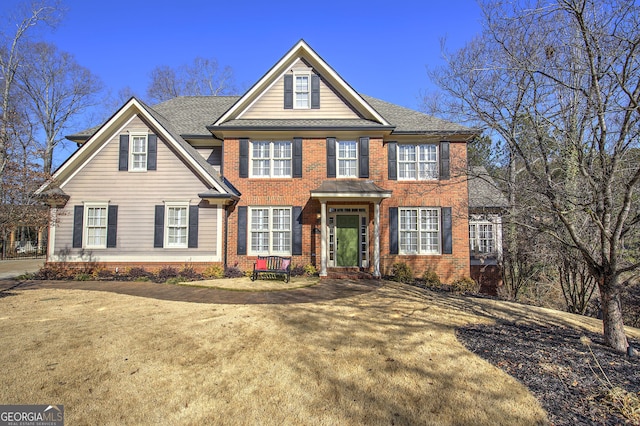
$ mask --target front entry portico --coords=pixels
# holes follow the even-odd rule
[[[319,188],[311,191],[311,198],[316,199],[320,202],[321,259],[320,270],[320,277],[327,277],[327,267],[351,267],[368,268],[371,264],[373,276],[377,278],[381,277],[380,270],[380,205],[383,199],[391,197],[391,191],[380,188],[371,181],[357,180],[331,180],[322,182]],[[374,204],[372,251],[370,250],[369,233],[369,205]]]

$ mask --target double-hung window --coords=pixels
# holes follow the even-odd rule
[[[496,252],[494,223],[486,222],[477,221],[470,223],[470,248],[472,252],[481,253],[492,253]]]
[[[280,254],[291,255],[292,224],[292,211],[291,207],[250,207],[250,249],[253,254]]]
[[[251,153],[252,157],[251,164],[252,168],[251,177],[259,177],[289,178],[293,175],[291,171],[292,165],[292,147],[290,141],[252,141],[252,146]]]
[[[131,150],[130,148],[131,155],[131,171],[147,171],[147,157],[148,151],[147,134],[131,134]]]
[[[85,248],[106,248],[107,242],[107,214],[108,209],[106,204],[85,204],[85,217],[84,221],[85,225]]]
[[[294,74],[294,109],[306,109],[310,108],[310,74]]]
[[[189,209],[187,204],[166,204],[166,240],[165,247],[186,248],[188,241],[188,213]]]
[[[438,179],[438,158],[437,145],[433,144],[398,144],[398,179],[403,180],[429,180]]]
[[[346,177],[358,177],[357,166],[357,145],[356,141],[337,141],[337,177],[345,178]]]
[[[440,254],[440,208],[399,208],[399,248],[401,254]]]

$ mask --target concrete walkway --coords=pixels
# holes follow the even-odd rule
[[[0,279],[10,279],[28,273],[34,273],[41,269],[45,261],[44,257],[39,259],[18,259],[4,260],[0,261]]]
[[[317,284],[312,286],[290,290],[253,292],[226,290],[214,288],[205,288],[145,282],[81,281],[26,281],[22,282],[8,281],[0,281],[0,292],[4,291],[9,292],[17,290],[46,289],[57,289],[103,291],[134,296],[163,300],[197,303],[226,304],[277,304],[310,303],[343,298],[354,296],[374,291],[381,287],[383,282],[376,280],[355,280],[323,279]]]

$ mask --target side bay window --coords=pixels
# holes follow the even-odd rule
[[[186,202],[168,202],[163,205],[156,205],[155,210],[154,233],[154,248],[198,248],[198,234],[199,210],[198,206],[190,205]]]
[[[388,179],[393,180],[415,181],[424,180],[445,180],[450,179],[450,156],[449,152],[450,146],[449,142],[444,141],[439,143],[421,143],[423,144],[387,142],[388,166]]]
[[[452,253],[452,230],[451,207],[390,207],[389,212],[390,254],[413,255],[435,255]]]
[[[470,250],[475,253],[488,254],[496,252],[496,230],[494,224],[488,221],[470,220],[469,228]]]
[[[101,249],[116,247],[117,241],[117,219],[118,205],[110,205],[106,202],[90,202],[74,206],[72,248]]]
[[[157,154],[157,136],[154,134],[140,133],[132,133],[120,135],[119,152],[119,171],[124,171],[141,172],[145,171],[156,170]]]

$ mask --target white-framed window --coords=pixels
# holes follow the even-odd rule
[[[357,164],[357,154],[358,150],[356,141],[336,141],[337,155],[337,177],[345,178],[351,178],[358,177]]]
[[[264,207],[249,207],[249,216],[250,248],[251,254],[270,254],[291,255],[292,225],[292,207]]]
[[[399,249],[401,254],[441,254],[440,215],[440,208],[399,208]]]
[[[189,220],[188,216],[189,212],[189,207],[188,203],[167,203],[165,206],[165,243],[164,247],[181,248],[186,248],[188,245],[188,228]]]
[[[492,253],[496,252],[496,227],[492,222],[486,221],[470,221],[469,228],[470,250],[476,253]]]
[[[397,157],[398,167],[398,180],[431,180],[438,179],[439,174],[438,149],[436,144],[398,144],[398,153]]]
[[[256,177],[288,178],[292,177],[292,146],[291,141],[251,141],[251,168],[250,177]]]
[[[108,205],[107,203],[88,203],[84,205],[84,234],[85,248],[106,248],[107,243]]]
[[[309,109],[310,107],[311,88],[310,87],[310,73],[295,73],[293,78],[294,90],[294,109]]]
[[[130,139],[130,157],[131,155],[130,164],[130,171],[147,171],[148,139],[148,134],[131,134]]]

